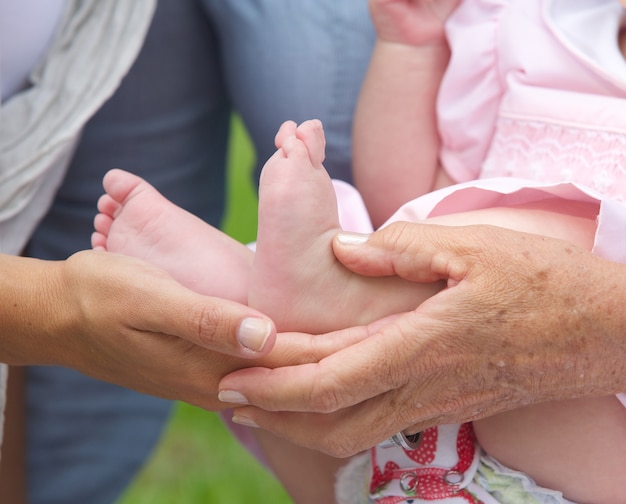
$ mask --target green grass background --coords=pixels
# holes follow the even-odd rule
[[[117,504],[239,504],[261,502],[271,504],[291,504],[292,502],[277,481],[236,442],[223,425],[217,415],[183,403],[177,403],[173,416],[160,443],[149,461]],[[229,201],[223,228],[227,233],[243,242],[253,241],[256,233],[257,211],[256,191],[251,182],[250,172],[254,163],[254,151],[239,119],[235,116],[229,152],[228,189]]]

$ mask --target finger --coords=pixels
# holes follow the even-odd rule
[[[257,358],[268,353],[274,345],[276,332],[273,322],[267,317],[257,311],[232,301],[201,295],[185,288],[171,280],[163,288],[150,290],[152,295],[144,299],[138,309],[143,309],[144,319],[144,326],[139,329],[170,334],[177,336],[205,348],[229,355],[247,358]],[[161,306],[160,310],[154,310],[154,306]]]
[[[329,414],[317,413],[269,412],[256,407],[248,406],[237,408],[233,411],[233,422],[243,425],[261,428],[301,446],[317,450],[335,457],[348,457],[372,447],[406,428],[407,424],[406,417],[417,418],[415,411],[420,410],[413,405],[405,404],[405,410],[400,410],[400,393],[394,391],[380,395],[351,407]],[[420,423],[412,422],[413,427],[420,431],[441,422],[439,415],[423,411]]]
[[[249,374],[251,384],[250,389],[245,389],[252,399],[248,402],[260,407],[247,406],[236,409],[234,420],[244,425],[259,426],[291,441],[339,457],[346,457],[372,446],[398,432],[408,429],[420,431],[433,425],[471,419],[475,411],[469,411],[459,398],[464,396],[457,383],[458,361],[467,354],[463,348],[458,348],[455,356],[445,357],[452,354],[445,346],[437,349],[439,337],[426,338],[412,347],[406,339],[393,340],[391,330],[416,335],[415,327],[400,325],[408,319],[421,326],[426,335],[430,330],[417,312],[400,317],[380,333],[381,341],[386,341],[400,351],[385,354],[377,350],[375,354],[388,355],[377,362],[371,358],[366,360],[366,374],[355,373],[352,377],[353,368],[342,365],[356,359],[353,346],[332,356],[337,358],[336,365],[345,371],[346,377],[333,382],[327,392],[312,385],[318,377],[318,369],[313,365],[291,367],[302,372],[302,383],[298,383],[299,378],[295,373],[271,376],[272,370],[250,369],[233,373],[220,382],[219,388],[222,392],[232,376]],[[271,385],[270,397],[264,397],[265,378],[276,379],[276,384]],[[277,400],[272,394],[280,395],[292,384],[295,390],[287,392],[285,401]],[[326,395],[334,399],[330,406],[318,398]],[[358,345],[372,342],[372,336]],[[431,352],[442,357],[428,357]],[[320,375],[328,375],[328,371],[320,371]],[[295,406],[282,408],[280,404]],[[298,403],[297,398],[303,399],[303,404]],[[258,396],[264,399],[257,402]]]
[[[227,376],[219,383],[220,396],[222,400],[255,405],[270,411],[303,411],[329,413],[348,407],[402,385],[407,379],[402,374],[411,344],[407,343],[405,334],[416,334],[408,330],[401,316],[376,331],[376,325],[365,328],[370,336],[315,363],[271,369],[259,367],[238,371]],[[417,342],[417,338],[412,337],[413,345]]]
[[[217,397],[219,379],[228,372],[245,366],[251,360],[232,357],[202,348],[178,337],[170,337],[161,333],[141,332],[137,331],[127,335],[123,354],[118,348],[105,348],[100,352],[97,360],[87,367],[80,368],[85,374],[148,394],[168,399],[183,401],[213,411],[224,409],[225,405]]]
[[[364,326],[360,326],[321,335],[314,335],[292,332],[278,334],[273,348],[269,355],[262,362],[263,367],[272,368],[309,363],[316,363],[325,357],[350,346],[368,337],[370,329]],[[384,324],[388,319],[378,321],[378,324]]]
[[[222,354],[210,354],[210,361],[206,357],[207,351],[198,347],[187,354],[184,366],[186,375],[182,376],[180,372],[175,374],[179,379],[179,388],[186,391],[198,383],[203,383],[203,390],[192,389],[190,394],[183,400],[212,410],[228,408],[233,406],[220,401],[217,397],[218,383],[222,376],[228,372],[252,365],[250,361],[244,361],[236,360],[234,365],[229,363],[230,368],[220,374],[224,362],[231,363],[235,360]],[[272,366],[279,365],[290,365],[298,363],[316,362],[321,358],[361,339],[366,335],[365,331],[360,331],[356,328],[337,335],[332,334],[325,337],[316,336],[300,333],[288,333],[281,334],[269,356],[260,360],[264,365]],[[192,378],[184,377],[191,374]]]
[[[450,232],[454,227],[396,222],[377,231],[370,235],[357,235],[340,233],[333,239],[333,249],[337,259],[349,269],[358,274],[369,276],[380,276],[397,275],[410,281],[429,282],[449,278],[457,266],[455,259],[462,244],[457,244],[451,237]],[[457,231],[456,240],[466,236]]]

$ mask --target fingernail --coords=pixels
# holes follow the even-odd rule
[[[337,235],[337,239],[340,243],[348,245],[357,245],[365,243],[369,239],[370,235],[369,234],[346,232],[339,232]]]
[[[268,320],[260,318],[247,318],[242,321],[238,331],[238,341],[243,347],[254,352],[258,352],[262,351],[272,331],[272,325]]]
[[[248,400],[244,395],[237,391],[231,390],[223,390],[218,392],[218,399],[222,402],[236,404],[241,404],[243,405],[248,404]]]
[[[239,415],[235,413],[232,418],[233,423],[249,427],[258,428],[259,428],[259,425],[254,422],[253,420],[246,416],[240,415]]]

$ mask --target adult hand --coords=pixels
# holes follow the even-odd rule
[[[566,242],[488,226],[458,228],[396,223],[374,233],[365,243],[349,236],[334,241],[335,256],[348,268],[363,275],[396,275],[419,283],[447,279],[448,287],[419,306],[415,311],[393,318],[387,324],[351,329],[370,336],[315,363],[275,369],[251,368],[233,373],[220,382],[221,398],[251,405],[235,410],[235,420],[246,425],[257,425],[296,443],[340,457],[353,454],[411,426],[417,431],[436,424],[461,422],[476,419],[534,402],[614,393],[626,389],[626,340],[623,336],[626,300],[626,268],[604,260]]]
[[[200,295],[181,286],[165,272],[137,259],[106,252],[84,251],[74,255],[66,261],[55,262],[0,255],[0,294],[3,298],[0,315],[3,325],[0,348],[0,361],[15,365],[58,365],[76,369],[90,376],[160,397],[181,400],[209,409],[223,409],[225,405],[217,400],[217,385],[221,377],[232,370],[251,365],[252,359],[265,356],[274,345],[275,331],[272,321],[253,309],[233,302]],[[285,344],[274,350],[277,356],[285,355],[285,363],[302,362],[301,358],[320,359],[320,354],[305,342],[312,350],[299,358]]]

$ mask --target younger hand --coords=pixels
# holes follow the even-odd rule
[[[93,377],[164,398],[178,399],[209,408],[222,406],[216,399],[216,385],[223,374],[250,364],[251,358],[266,355],[274,345],[275,331],[272,321],[257,311],[233,302],[200,295],[181,286],[164,271],[136,259],[108,252],[82,251],[63,261],[42,261],[28,258],[0,256],[3,303],[2,319],[4,336],[0,335],[0,361],[15,365],[58,365],[75,369]],[[264,350],[253,352],[241,342],[252,346],[265,340]]]

